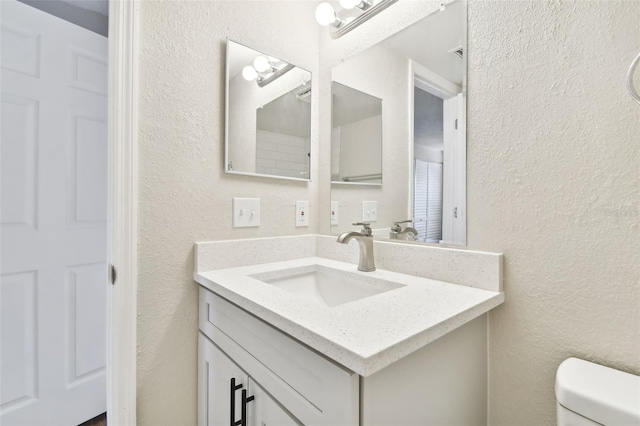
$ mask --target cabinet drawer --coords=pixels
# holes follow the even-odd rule
[[[199,305],[199,326],[201,331],[226,352],[251,376],[264,386],[266,390],[304,424],[311,425],[357,425],[359,421],[359,376],[352,372],[336,364],[271,326],[208,290],[200,286]]]

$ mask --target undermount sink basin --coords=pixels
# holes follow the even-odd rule
[[[311,265],[304,267],[287,269],[251,275],[251,277],[270,285],[274,286],[295,294],[303,298],[321,303],[327,306],[332,307],[361,299],[402,287],[404,285],[376,278],[362,274],[349,272],[331,268],[321,265]]]

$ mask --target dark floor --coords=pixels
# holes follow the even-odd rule
[[[78,426],[106,426],[107,424],[106,417],[106,413],[104,413],[88,421],[83,423]]]

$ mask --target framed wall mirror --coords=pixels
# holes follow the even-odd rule
[[[311,73],[283,60],[227,39],[226,74],[225,142],[225,169],[226,173],[298,180],[310,180],[311,93]]]
[[[381,184],[359,186],[339,184],[333,177],[336,170],[332,162],[343,160],[332,148],[331,233],[335,234],[354,229],[352,222],[371,222],[375,237],[430,243],[466,245],[466,91],[467,5],[465,0],[456,0],[407,28],[348,59],[332,69],[332,80],[381,99],[382,142],[381,147]],[[348,111],[352,115],[357,116],[358,112]],[[368,161],[365,153],[361,161]]]

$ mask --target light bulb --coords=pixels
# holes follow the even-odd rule
[[[258,75],[256,71],[253,66],[248,65],[243,68],[242,73],[243,78],[248,81],[252,81],[256,79]]]
[[[321,26],[325,26],[334,24],[336,20],[336,15],[332,5],[326,2],[323,2],[318,5],[315,12],[315,16],[316,20]]]
[[[273,68],[272,67],[267,58],[263,56],[257,56],[254,61],[253,64],[254,67],[257,72],[262,73],[269,71]]]
[[[340,5],[345,9],[349,10],[352,9],[357,6],[361,3],[361,0],[339,0]]]

